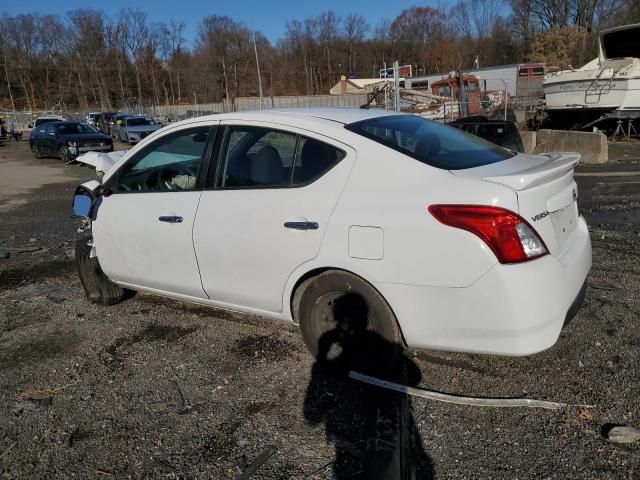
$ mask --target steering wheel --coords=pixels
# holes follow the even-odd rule
[[[197,176],[195,171],[188,167],[184,167],[179,169],[175,167],[170,167],[156,172],[156,185],[159,190],[172,191],[182,189],[172,181],[177,177],[181,175],[193,177]]]

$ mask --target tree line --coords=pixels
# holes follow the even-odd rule
[[[375,25],[370,25],[360,13],[352,13],[342,18],[330,10],[304,19],[286,20],[284,35],[273,45],[260,31],[252,31],[241,21],[213,14],[203,18],[198,27],[196,38],[189,44],[185,39],[185,24],[178,21],[151,23],[143,10],[127,8],[112,17],[99,10],[88,8],[69,11],[64,16],[31,14],[0,17],[0,57],[3,79],[0,83],[0,107],[7,109],[39,109],[85,110],[173,104],[204,103],[258,95],[257,51],[264,95],[326,94],[342,75],[357,78],[377,77],[380,69],[396,60],[413,66],[414,75],[484,66],[542,60],[554,66],[580,65],[596,56],[595,39],[600,28],[640,22],[640,2],[636,0],[505,0],[459,0],[449,6],[437,8],[417,6],[406,9],[392,19],[383,18]]]

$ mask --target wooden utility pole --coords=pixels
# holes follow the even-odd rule
[[[262,103],[263,93],[262,89],[261,76],[259,63],[257,47],[255,36],[255,32],[252,32],[253,38],[254,47],[256,62],[256,64],[258,79],[259,94],[260,108],[258,109],[262,110]]]

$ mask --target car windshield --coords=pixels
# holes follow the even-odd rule
[[[78,123],[67,123],[61,124],[56,126],[57,132],[62,135],[85,134],[92,133],[96,133],[95,129],[93,129],[87,125]]]
[[[153,125],[153,121],[147,118],[141,117],[137,118],[130,118],[126,120],[127,124],[127,126],[136,126]]]
[[[498,162],[514,156],[515,153],[460,130],[412,115],[392,115],[374,118],[346,125],[347,129],[434,167],[449,170],[472,168]]]

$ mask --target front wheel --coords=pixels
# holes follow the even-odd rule
[[[34,158],[38,159],[42,159],[43,157],[41,150],[38,144],[34,143],[31,146],[31,150],[34,157]]]
[[[294,309],[304,341],[318,363],[341,372],[356,370],[363,373],[378,374],[386,372],[393,367],[402,350],[402,336],[395,315],[381,294],[372,286],[361,278],[348,272],[332,270],[323,273],[303,283],[300,287],[304,290],[298,293]]]
[[[90,244],[91,236],[81,238],[76,241],[75,252],[75,261],[78,273],[88,299],[93,303],[101,305],[112,305],[121,302],[131,291],[123,288],[109,280],[102,270],[98,261],[97,257],[90,257],[92,247]]]

